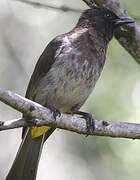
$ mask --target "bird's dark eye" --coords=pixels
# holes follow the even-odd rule
[[[111,16],[111,14],[109,13],[105,13],[105,15],[104,16],[108,18],[112,17]]]

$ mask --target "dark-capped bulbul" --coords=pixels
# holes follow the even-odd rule
[[[69,32],[58,36],[49,43],[40,57],[36,65],[28,86],[26,94],[26,98],[27,98],[49,108],[55,117],[61,113],[79,114],[86,118],[88,135],[94,128],[94,120],[89,113],[78,111],[91,93],[102,71],[105,61],[108,44],[112,38],[114,30],[119,26],[135,22],[131,19],[121,19],[112,12],[105,8],[94,7],[85,11],[84,11],[75,27]],[[7,180],[35,180],[39,161],[43,145],[47,139],[55,129],[47,126],[41,127],[24,128],[22,142],[21,144],[15,160],[6,179]],[[31,118],[27,117],[28,121]]]

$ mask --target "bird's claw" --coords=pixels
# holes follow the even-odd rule
[[[90,113],[83,112],[81,113],[82,115],[82,119],[83,117],[86,121],[87,133],[87,137],[89,135],[94,131],[95,127],[95,121]]]
[[[81,119],[82,118],[84,118],[86,121],[87,132],[87,136],[91,134],[95,129],[95,121],[91,114],[86,112],[79,111],[74,114],[77,114],[82,115]]]
[[[49,104],[45,105],[45,107],[47,107],[51,112],[52,114],[53,112],[53,116],[56,121],[56,117],[59,116],[60,118],[61,114],[60,111],[56,109],[56,108],[51,105],[47,105]]]
[[[86,120],[87,132],[87,137],[89,135],[94,131],[95,127],[95,122],[91,114],[88,113],[86,114],[82,117]]]

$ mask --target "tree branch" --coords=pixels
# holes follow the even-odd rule
[[[28,121],[23,118],[22,119],[10,120],[4,122],[0,121],[0,131],[15,128],[27,126],[37,126],[48,125],[54,127],[71,131],[76,132],[80,134],[87,134],[86,125],[86,123],[84,119],[69,114],[61,114],[61,117],[57,117],[56,122],[53,117],[53,116],[48,109],[35,102],[34,102],[16,94],[4,89],[0,88],[0,101],[1,101],[8,105],[32,118],[32,120],[28,120]],[[136,139],[140,139],[140,124],[131,123],[113,122],[101,120],[95,120],[95,131],[91,133],[91,135],[104,136],[114,137],[127,138]]]
[[[119,42],[132,56],[139,64],[140,62],[140,27],[135,23],[133,24],[118,28],[118,29],[115,33],[115,37]],[[97,5],[103,7],[105,7],[109,9],[119,16],[119,17],[126,18],[133,18],[129,16],[127,12],[122,6],[119,1],[120,0],[81,0],[83,1],[90,7],[91,7],[96,4]]]

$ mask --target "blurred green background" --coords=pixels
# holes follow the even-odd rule
[[[105,137],[87,137],[66,131],[60,130],[56,130],[44,146],[38,171],[37,180],[44,180],[48,179],[55,180],[69,180],[73,179],[80,180],[125,180],[140,179],[140,143],[138,140],[116,139]],[[81,13],[71,12],[65,12],[53,9],[34,7],[28,4],[12,0],[1,0],[0,5],[0,86],[24,96],[28,82],[37,60],[48,42],[57,35],[63,33],[67,32],[73,28]],[[135,122],[140,123],[140,67],[133,59],[119,44],[114,38],[110,43],[107,55],[107,60],[102,74],[96,86],[94,91],[85,104],[82,109],[92,113],[95,118],[113,121]],[[4,180],[14,159],[21,140],[21,129],[14,129],[0,132],[0,180]],[[60,6],[65,5],[77,9],[85,9],[88,7],[80,0],[40,0],[39,2],[45,3],[54,6]],[[0,102],[0,120],[7,120],[17,118],[21,116],[21,114]],[[140,17],[140,0],[121,0],[121,2],[131,15]]]

